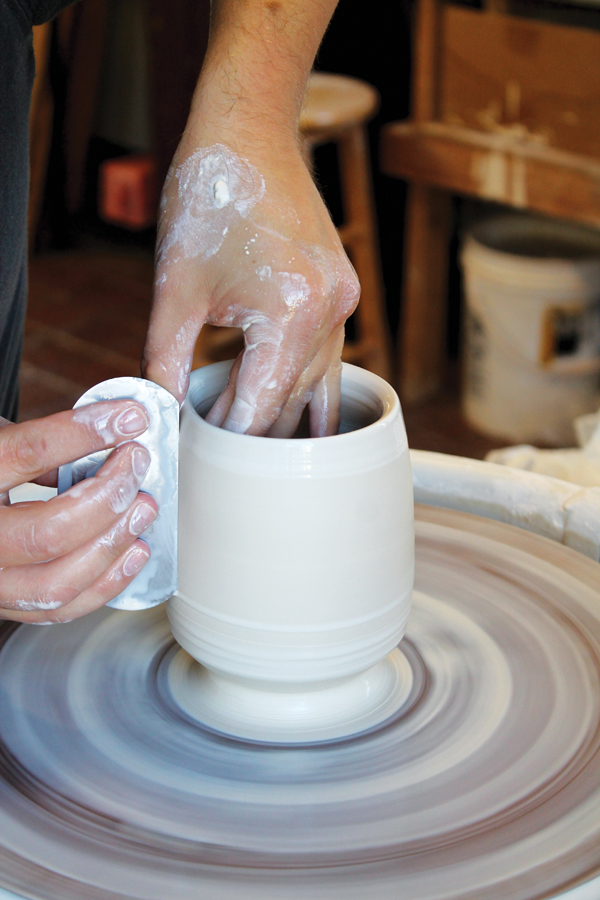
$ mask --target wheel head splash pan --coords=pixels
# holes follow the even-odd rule
[[[284,897],[396,900],[522,900],[571,894],[600,871],[600,565],[568,549],[510,526],[447,510],[420,508],[417,513],[417,572],[414,608],[401,649],[413,672],[412,689],[400,712],[374,731],[334,742],[293,747],[234,741],[207,729],[181,711],[168,691],[168,668],[176,651],[163,607],[135,613],[104,610],[62,627],[4,626],[0,664],[0,885],[22,897],[50,900],[167,900],[280,900]]]

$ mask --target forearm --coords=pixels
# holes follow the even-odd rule
[[[167,387],[181,401],[185,395],[196,339],[203,324],[242,328],[246,348],[232,369],[229,383],[208,416],[210,423],[233,431],[282,437],[293,436],[303,408],[309,405],[311,434],[320,437],[338,430],[343,322],[356,306],[360,289],[334,226],[308,170],[298,139],[298,124],[308,77],[318,47],[337,0],[213,0],[212,28],[207,56],[196,90],[186,130],[175,155],[171,177],[166,181],[161,208],[155,295],[143,366],[145,376]]]
[[[193,142],[197,130],[205,142],[214,127],[223,140],[223,128],[238,139],[250,138],[255,140],[262,135],[266,142],[278,137],[295,139],[308,76],[321,40],[338,0],[214,0],[208,51],[192,104],[187,133]]]

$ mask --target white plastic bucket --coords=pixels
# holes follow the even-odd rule
[[[463,411],[469,423],[482,432],[511,441],[566,445],[573,443],[572,420],[600,407],[600,233],[563,223],[524,215],[502,215],[475,225],[465,239],[461,256],[465,286]]]

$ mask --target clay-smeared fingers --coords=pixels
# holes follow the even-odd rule
[[[336,434],[339,423],[339,412],[341,369],[341,360],[340,356],[343,343],[344,330],[341,325],[328,339],[308,367],[304,370],[296,383],[279,416],[269,430],[268,436],[278,438],[287,438],[293,436],[297,428],[304,409],[309,405],[310,413],[310,433],[312,437],[321,437]]]
[[[277,340],[277,327],[260,323],[249,327],[245,334],[246,347],[243,353],[235,387],[235,397],[222,427],[226,430],[254,435],[264,435],[279,417],[306,365],[313,358],[304,343],[293,332],[280,344]]]
[[[63,464],[138,436],[147,429],[149,422],[148,413],[143,405],[132,400],[101,401],[75,410],[58,413],[43,419],[32,420],[16,425],[10,424],[0,429],[0,493],[37,478]]]
[[[332,362],[325,374],[316,385],[309,403],[310,423],[310,434],[314,437],[325,437],[337,434],[340,422],[341,384],[342,368],[341,359],[338,358]]]
[[[0,570],[0,615],[7,610],[19,612],[57,610],[69,605],[84,591],[97,581],[125,552],[136,539],[154,520],[157,514],[157,503],[148,495],[140,493],[128,512],[109,530],[67,554],[51,561],[37,564],[6,567]]]
[[[197,279],[192,262],[173,253],[163,253],[159,239],[152,308],[147,336],[142,359],[142,373],[144,377],[160,385],[173,394],[181,405],[186,395],[195,345],[207,312],[207,298],[203,300],[203,291],[199,296]]]
[[[266,435],[281,416],[286,420],[296,418],[296,406],[305,407],[313,388],[321,379],[336,356],[340,356],[344,321],[356,304],[359,288],[355,280],[342,278],[336,268],[337,257],[333,261],[325,255],[307,251],[301,256],[297,249],[296,264],[305,271],[294,274],[279,273],[260,283],[260,291],[255,290],[265,309],[240,311],[227,295],[227,308],[237,310],[230,323],[244,329],[245,347],[236,381],[235,397],[222,427],[227,430],[254,435]],[[282,437],[290,431],[290,426],[283,424],[277,431]],[[236,283],[233,293],[240,288]]]
[[[3,489],[5,490],[0,490],[0,506],[6,506],[10,505],[10,502],[8,489]],[[9,426],[12,424],[10,421],[0,416],[0,430]]]
[[[0,566],[16,566],[53,559],[65,555],[113,526],[134,501],[150,463],[150,456],[147,449],[136,443],[128,443],[116,448],[94,478],[79,483],[64,493],[46,502],[19,504],[0,508]]]
[[[221,427],[227,418],[235,398],[237,378],[242,361],[243,353],[240,353],[236,359],[230,371],[227,384],[218,399],[209,412],[206,417],[206,421],[215,426]]]
[[[143,540],[137,539],[128,548],[98,579],[69,603],[59,608],[34,611],[20,611],[13,609],[0,610],[0,617],[9,620],[17,621],[28,624],[53,624],[66,623],[89,613],[109,602],[126,588],[146,564],[151,554],[150,548]]]

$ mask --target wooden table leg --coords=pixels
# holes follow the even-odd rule
[[[346,225],[340,230],[340,234],[354,264],[361,284],[361,300],[356,314],[358,329],[357,351],[362,365],[389,381],[392,377],[391,342],[386,315],[383,283],[377,238],[377,228],[366,129],[360,125],[350,129],[338,139],[339,160]]]
[[[441,385],[444,373],[447,306],[447,284],[451,198],[449,193],[417,184],[411,184],[408,191],[405,224],[404,276],[399,343],[399,389],[403,401],[408,404],[419,404],[435,394]]]

